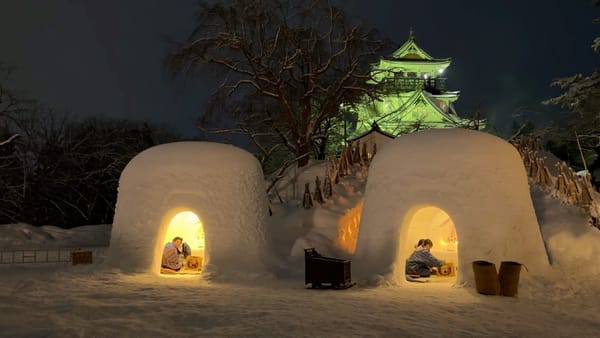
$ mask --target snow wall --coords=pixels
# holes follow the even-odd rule
[[[526,172],[518,151],[509,143],[500,138],[486,133],[463,129],[435,129],[402,136],[390,141],[378,152],[370,166],[356,252],[353,259],[353,274],[369,283],[393,283],[404,282],[405,259],[410,255],[416,243],[409,243],[405,239],[413,217],[417,211],[426,206],[434,206],[446,212],[454,223],[458,240],[457,283],[461,285],[474,285],[472,262],[476,260],[491,261],[499,269],[501,261],[517,261],[527,266],[528,273],[523,272],[520,276],[541,273],[549,264],[547,255],[531,198]]]
[[[107,259],[107,263],[126,272],[154,272],[159,274],[161,256],[169,223],[176,214],[183,211],[192,211],[199,217],[204,228],[205,244],[203,276],[207,277],[251,275],[263,272],[262,256],[265,245],[263,229],[268,212],[268,206],[261,166],[254,156],[244,150],[230,145],[206,142],[178,142],[151,147],[133,158],[124,170],[120,178],[116,208]]]

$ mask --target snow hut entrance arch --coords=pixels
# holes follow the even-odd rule
[[[183,241],[188,244],[191,250],[191,255],[187,262],[196,264],[192,266],[191,264],[184,266],[184,270],[189,267],[191,270],[200,271],[205,260],[205,237],[204,228],[197,214],[191,211],[179,211],[168,222],[165,237],[163,243],[171,242],[175,237],[179,237],[183,238]]]
[[[353,260],[353,273],[357,279],[370,283],[391,282],[404,283],[405,260],[415,247],[414,239],[408,240],[410,223],[416,212],[424,206],[435,206],[450,216],[454,224],[459,243],[457,250],[457,284],[474,286],[472,262],[476,260],[485,260],[498,264],[502,261],[515,261],[526,265],[529,271],[521,277],[526,278],[544,273],[549,266],[548,259],[530,194],[527,175],[518,151],[511,144],[500,138],[483,132],[463,129],[433,129],[401,136],[389,142],[378,152],[370,166],[364,197],[364,205],[360,221],[357,247]]]
[[[435,206],[429,205],[421,205],[409,210],[404,220],[409,223],[402,227],[406,227],[407,231],[406,236],[400,238],[401,248],[415,246],[420,239],[431,239],[433,243],[431,251],[432,255],[441,260],[451,263],[455,267],[458,261],[457,251],[458,245],[458,238],[453,220],[445,211]],[[403,250],[399,250],[396,261],[407,258],[406,254]],[[402,274],[401,270],[398,274]]]
[[[268,214],[268,206],[262,170],[259,162],[252,154],[235,146],[208,142],[177,142],[153,147],[142,152],[133,158],[122,172],[119,182],[118,194],[106,264],[126,272],[149,272],[160,274],[160,266],[163,248],[166,242],[171,240],[171,224],[179,218],[193,223],[200,219],[205,236],[205,245],[202,275],[210,278],[231,279],[267,272],[263,262],[265,246],[264,227]],[[174,234],[183,237],[185,241],[194,240],[194,236]]]

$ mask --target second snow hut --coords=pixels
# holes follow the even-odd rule
[[[433,129],[399,137],[389,142],[375,157],[370,166],[359,230],[357,247],[353,260],[353,268],[358,277],[369,279],[373,282],[384,280],[404,281],[405,260],[411,253],[418,239],[428,237],[434,241],[434,249],[445,249],[457,267],[457,283],[462,284],[472,284],[474,279],[471,263],[476,260],[486,260],[498,265],[503,261],[515,261],[526,265],[531,275],[537,273],[549,264],[543,241],[530,194],[526,172],[518,151],[508,142],[490,134],[464,129]]]

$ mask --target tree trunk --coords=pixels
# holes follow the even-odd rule
[[[326,158],[326,153],[328,142],[327,138],[321,138],[320,142],[318,143],[317,152],[315,155],[315,158],[319,160],[325,160]]]
[[[295,154],[298,159],[298,165],[297,163],[298,168],[300,168],[308,164],[310,156],[310,152],[311,148],[310,142],[304,141],[306,140],[301,140],[299,144],[296,148],[296,154]]]

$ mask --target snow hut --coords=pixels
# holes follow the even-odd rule
[[[357,247],[353,260],[353,272],[359,277],[375,283],[385,280],[395,282],[404,282],[405,259],[410,256],[419,238],[430,238],[435,243],[432,252],[437,258],[452,261],[457,269],[457,284],[474,285],[472,261],[485,260],[500,265],[501,261],[514,261],[524,264],[529,270],[528,275],[536,274],[549,265],[548,259],[532,202],[526,173],[520,155],[511,144],[495,136],[481,132],[463,129],[433,129],[399,137],[389,142],[375,157],[370,167],[360,224]]]
[[[264,246],[263,225],[268,212],[268,206],[261,166],[252,154],[231,145],[206,142],[178,142],[151,147],[133,158],[123,171],[120,178],[116,208],[107,259],[107,263],[128,272],[160,272],[163,247],[176,236],[183,237],[183,241],[191,245],[193,257],[199,257],[201,272],[206,275],[216,275],[257,273],[262,270],[261,255]]]

